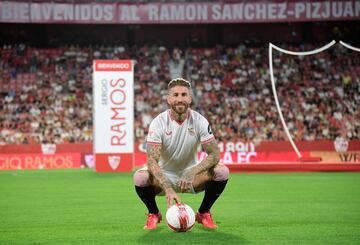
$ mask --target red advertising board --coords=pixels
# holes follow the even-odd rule
[[[129,172],[132,170],[133,166],[133,162],[134,154],[132,153],[113,154],[99,153],[100,154],[95,154],[95,168],[97,172],[115,172]]]
[[[54,169],[75,168],[80,168],[81,164],[81,153],[71,153],[67,154],[65,153],[59,154],[0,154],[0,170],[7,170],[30,169]]]
[[[0,170],[21,169],[79,168],[82,164],[90,168],[94,168],[98,171],[132,171],[132,169],[144,166],[147,162],[146,151],[146,145],[142,143],[136,143],[134,157],[125,153],[100,153],[93,156],[93,144],[89,143],[83,144],[62,144],[56,145],[55,154],[42,154],[42,147],[39,145],[4,145],[0,146]],[[290,143],[285,141],[279,141],[275,142],[262,142],[258,144],[242,142],[218,142],[221,153],[221,162],[235,168],[240,167],[243,169],[255,168],[259,169],[265,167],[269,171],[281,168],[287,170],[286,166],[305,166],[310,167],[309,163],[301,162],[291,147]],[[338,164],[338,170],[343,170],[347,168],[360,169],[360,141],[354,140],[348,142],[347,148],[337,152],[334,142],[330,141],[320,141],[296,142],[303,157],[317,157],[322,160],[312,164],[317,171],[328,166],[328,170],[334,169]],[[200,160],[204,159],[206,155],[203,151],[198,154]],[[94,165],[94,158],[96,158],[96,164]],[[16,154],[21,151],[23,154]]]
[[[220,162],[224,164],[246,164],[261,163],[265,164],[278,163],[283,163],[285,164],[299,162],[299,160],[295,152],[238,152],[234,153],[228,152],[222,152],[220,155]],[[147,160],[146,153],[137,152],[135,155],[135,167],[141,167],[145,165]],[[206,152],[199,152],[198,155],[199,161],[202,161],[206,156]],[[308,156],[311,154],[308,152],[302,152],[304,156]]]

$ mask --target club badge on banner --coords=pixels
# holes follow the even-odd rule
[[[94,153],[95,167],[96,171],[105,172],[114,172],[131,171],[134,163],[134,137],[133,133],[134,117],[134,94],[133,83],[134,85],[133,62],[130,60],[94,60],[93,65],[93,111],[94,133]]]

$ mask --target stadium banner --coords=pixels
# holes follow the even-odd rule
[[[0,170],[16,169],[37,168],[45,163],[50,164],[49,168],[55,165],[59,168],[73,167],[75,168],[79,167],[95,168],[95,157],[93,153],[94,148],[92,143],[65,143],[56,145],[56,150],[55,154],[44,154],[40,144],[17,145],[0,145]],[[218,142],[221,153],[221,162],[233,167],[240,166],[248,168],[252,166],[267,166],[267,171],[271,171],[273,165],[282,166],[309,165],[309,163],[300,162],[296,154],[288,141],[266,141],[256,144],[251,142],[231,141],[226,142]],[[340,171],[351,165],[360,170],[360,140],[351,140],[346,143],[327,140],[321,141],[302,141],[297,143],[301,153],[305,157],[318,157],[322,160],[313,164],[323,168],[320,166],[332,165],[327,170],[334,169],[335,164]],[[105,163],[103,167],[105,171],[114,171],[113,168],[117,169],[121,164],[133,161],[133,166],[125,164],[129,172],[133,167],[137,168],[145,165],[147,161],[146,150],[146,144],[138,142],[134,146],[134,156],[123,155],[119,158],[116,157],[118,153],[109,155],[105,154],[97,154],[99,161]],[[55,158],[59,156],[70,156],[74,154],[81,154],[80,166],[76,161],[67,160],[70,158]],[[22,158],[27,165],[21,164],[21,160],[14,158],[19,156],[18,152],[22,152],[24,156],[30,156],[30,158]],[[207,155],[201,151],[197,154],[200,160]],[[39,164],[33,166],[34,162]],[[38,156],[34,159],[32,156]],[[61,161],[65,162],[63,165]]]
[[[224,164],[231,165],[266,164],[264,165],[275,164],[305,164],[300,161],[296,153],[292,149],[290,143],[286,141],[270,142],[263,142],[259,144],[256,144],[252,142],[217,142],[220,150],[220,162]],[[308,142],[298,142],[303,157],[314,157],[321,158],[321,160],[315,164],[358,164],[360,168],[360,141],[349,141],[346,148],[338,149],[336,142],[328,141],[322,141],[318,142],[310,141]],[[135,167],[143,167],[146,163],[146,148],[145,143],[136,144],[135,159]],[[203,160],[206,156],[206,152],[199,151],[198,154],[199,161]]]
[[[256,151],[257,152],[280,152],[293,151],[293,149],[288,141],[263,141],[259,143],[236,141],[231,141],[223,142],[219,141],[218,145],[221,151],[232,152]],[[337,149],[335,142],[330,140],[318,140],[316,141],[296,141],[296,143],[302,151],[335,151],[339,152],[354,151],[360,151],[360,140],[349,140],[345,149]],[[57,144],[55,153],[75,153],[92,154],[93,150],[93,146],[92,142],[85,142],[83,143],[67,143]],[[41,144],[11,144],[7,145],[0,145],[0,154],[19,153],[43,153]],[[146,152],[145,144],[139,141],[136,141],[135,146],[135,152]]]
[[[134,159],[134,84],[133,62],[130,60],[93,60],[93,113],[94,137],[93,150],[95,167],[96,171],[105,172],[116,172],[131,171],[133,167]]]
[[[0,154],[0,170],[10,170],[33,169],[58,169],[77,168],[81,167],[81,153],[68,153],[70,154],[62,153],[59,154]]]
[[[227,165],[234,165],[269,164],[307,164],[300,161],[295,152],[239,152],[235,153],[229,152],[220,152],[220,162]],[[317,164],[330,164],[328,163],[337,164],[358,164],[360,168],[360,151],[348,152],[344,153],[330,152],[320,152],[314,151],[312,152],[300,152],[305,157],[319,157],[323,160],[316,163]],[[139,153],[135,153],[135,167],[142,167],[146,165],[146,154],[138,152]],[[199,152],[198,155],[199,161],[203,160],[206,156],[206,152]]]
[[[298,0],[286,1],[286,0],[234,2],[193,2],[130,4],[122,3],[78,3],[56,2],[48,0],[39,2],[35,1],[0,1],[0,22],[9,23],[50,23],[117,24],[189,24],[202,23],[206,24],[217,23],[250,23],[283,22],[324,21],[349,20],[358,20],[360,16],[360,0],[354,0],[339,1],[333,0],[316,0],[312,1]]]

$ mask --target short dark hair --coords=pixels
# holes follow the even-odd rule
[[[182,78],[174,78],[176,79],[172,79],[168,84],[168,89],[170,89],[176,86],[182,86],[186,87],[190,89],[191,87],[191,86],[190,82]]]

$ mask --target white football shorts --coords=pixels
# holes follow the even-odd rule
[[[181,193],[180,187],[179,187],[178,183],[180,179],[180,176],[176,174],[169,172],[164,172],[164,173],[170,182],[173,188],[177,193]],[[191,188],[190,188],[184,193],[188,193],[195,194],[198,192],[195,192],[194,188],[191,184]],[[158,195],[162,196],[166,193],[163,191],[157,194]],[[148,170],[148,168],[147,167],[143,167],[138,170]]]

